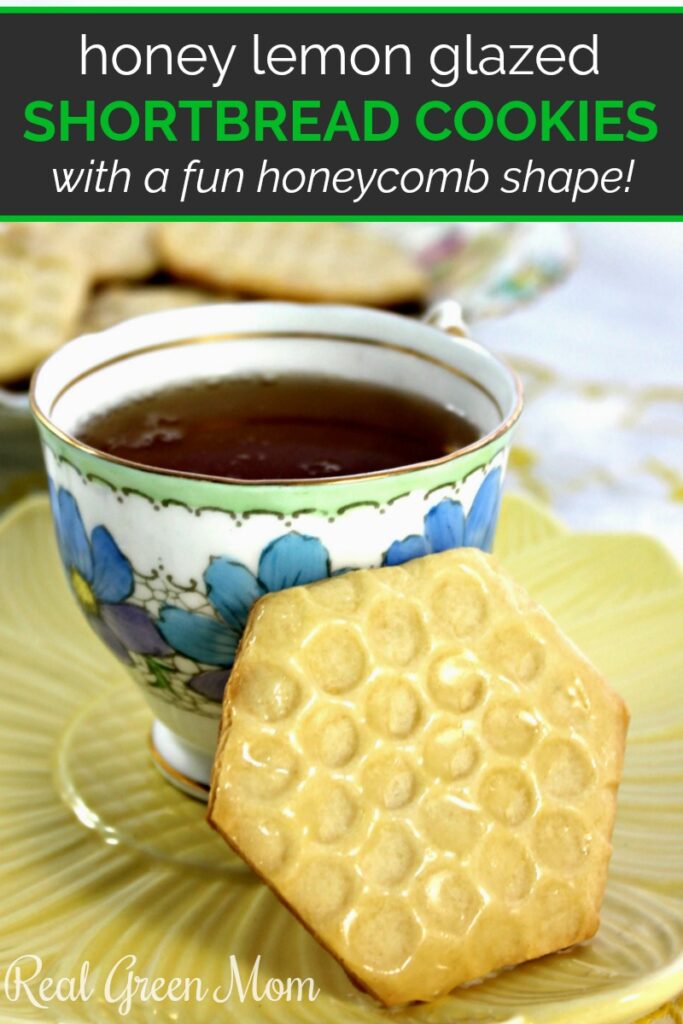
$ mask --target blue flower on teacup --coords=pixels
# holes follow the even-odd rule
[[[121,551],[109,531],[102,525],[96,526],[88,537],[78,505],[72,494],[64,488],[55,489],[49,480],[50,493],[58,545],[70,585],[92,628],[121,661],[131,664],[130,652],[146,655],[163,656],[172,653],[146,610],[126,602],[134,590],[134,578],[131,564]]]
[[[188,686],[210,700],[220,701],[250,609],[254,602],[266,593],[312,582],[330,575],[329,553],[318,538],[291,532],[278,538],[262,550],[256,575],[241,563],[224,557],[213,557],[203,575],[208,599],[217,617],[166,605],[159,612],[158,627],[165,640],[179,653],[214,668],[200,673],[189,680]]]
[[[401,540],[393,542],[385,553],[382,564],[389,566],[401,564],[415,558],[457,547],[476,547],[486,551],[491,551],[501,496],[501,470],[497,468],[488,475],[480,486],[467,516],[460,502],[452,499],[444,499],[432,508],[425,516],[423,533],[410,535]]]

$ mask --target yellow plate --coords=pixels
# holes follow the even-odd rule
[[[513,574],[540,600],[626,697],[633,714],[610,876],[600,931],[593,942],[501,974],[437,1002],[390,1013],[356,990],[333,960],[228,851],[203,822],[204,808],[168,786],[153,768],[145,748],[150,716],[133,686],[82,621],[60,572],[45,499],[37,498],[17,506],[0,525],[0,986],[10,963],[18,956],[41,957],[43,978],[78,978],[86,961],[90,964],[83,991],[70,993],[65,981],[59,994],[76,998],[33,1005],[27,991],[0,988],[0,1021],[29,1021],[212,1024],[219,1022],[329,1024],[399,1020],[404,1024],[625,1024],[662,1006],[683,988],[683,575],[657,543],[639,536],[571,534],[527,500],[506,499],[496,551]],[[128,1013],[123,1016],[127,968],[142,978],[166,978],[166,997],[159,1003],[133,995]],[[267,984],[270,978],[312,978],[319,992],[316,1000],[275,1000],[283,988]],[[199,1002],[197,983],[167,991],[170,978],[200,979],[208,994]],[[212,990],[228,987],[233,972],[232,998],[217,1006]],[[131,957],[113,973],[107,1002],[107,976],[123,957]],[[23,961],[24,977],[37,968],[37,961]],[[38,977],[29,986],[39,1003]]]

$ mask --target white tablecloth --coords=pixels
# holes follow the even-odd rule
[[[592,224],[575,225],[579,264],[569,279],[533,304],[499,320],[478,323],[475,336],[489,347],[512,358],[526,381],[528,399],[511,461],[510,484],[546,499],[564,520],[578,529],[646,531],[660,538],[683,559],[683,224]]]

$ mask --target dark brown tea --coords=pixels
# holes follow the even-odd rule
[[[151,467],[247,480],[320,478],[380,471],[437,458],[474,442],[480,435],[475,427],[454,410],[422,397],[373,383],[344,380],[330,376],[300,374],[213,379],[166,388],[105,411],[87,421],[77,435],[81,441],[101,451]]]

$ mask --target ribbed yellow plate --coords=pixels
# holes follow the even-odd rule
[[[90,964],[87,999],[33,1006],[25,992],[13,1003],[14,989],[0,988],[0,1022],[130,1022],[198,1024],[277,1022],[328,1024],[398,1020],[436,1024],[626,1024],[662,1006],[683,988],[683,575],[657,543],[639,536],[571,534],[536,507],[518,498],[506,499],[496,551],[514,575],[540,600],[626,697],[633,714],[609,883],[600,931],[592,943],[498,975],[438,1002],[389,1013],[357,991],[332,959],[227,850],[203,822],[203,807],[173,790],[154,771],[145,748],[150,715],[123,672],[87,628],[68,593],[57,559],[46,500],[32,499],[13,509],[0,524],[0,987],[7,967],[20,954],[41,957],[43,978],[77,977],[85,960]],[[125,955],[135,957],[134,974],[150,978],[199,978],[209,991],[230,984],[231,954],[245,984],[260,954],[258,989],[271,978],[313,978],[320,993],[315,1001],[274,1001],[234,991],[226,1003],[133,1000],[125,1017],[118,1002],[106,1000],[106,977]],[[110,1000],[120,994],[125,978],[121,970],[114,977]]]

